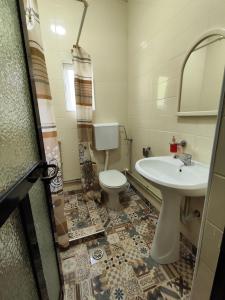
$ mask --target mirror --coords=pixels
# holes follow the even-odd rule
[[[206,35],[195,44],[188,53],[184,62],[181,75],[180,95],[179,99],[178,116],[202,116],[217,115],[223,78],[225,63],[225,35],[223,34],[214,33]]]

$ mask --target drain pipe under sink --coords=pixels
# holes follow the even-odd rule
[[[181,221],[183,224],[187,224],[189,222],[194,220],[195,219],[200,219],[201,215],[199,210],[196,209],[196,210],[191,211],[190,206],[190,202],[191,198],[189,197],[185,197],[184,207],[183,210],[181,208]]]
[[[109,160],[109,150],[105,150],[105,160],[104,171],[108,170]]]

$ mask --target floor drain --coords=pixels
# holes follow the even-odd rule
[[[96,260],[100,260],[103,256],[104,255],[103,250],[99,248],[100,249],[97,249],[93,252],[92,257]]]

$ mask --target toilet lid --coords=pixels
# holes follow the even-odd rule
[[[123,186],[127,181],[126,177],[120,172],[117,170],[108,170],[99,173],[99,179],[101,183],[105,186],[109,188],[117,188]]]

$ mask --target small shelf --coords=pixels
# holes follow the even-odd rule
[[[205,116],[216,116],[218,115],[218,111],[217,110],[213,110],[211,111],[197,111],[181,112],[177,112],[177,114],[176,115],[180,117],[191,117],[194,116],[192,117],[200,116],[198,117]]]

